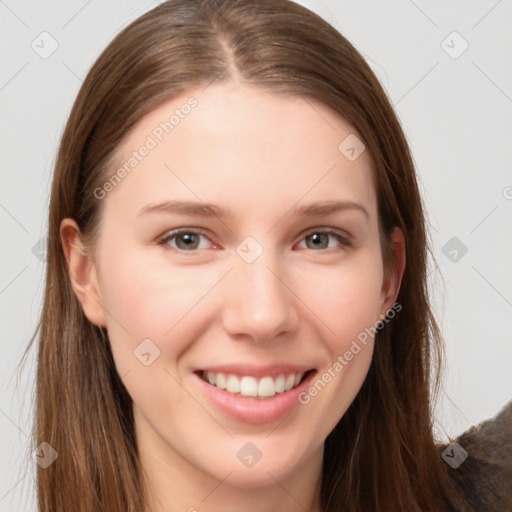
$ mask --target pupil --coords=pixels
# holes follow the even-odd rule
[[[193,245],[195,249],[197,245],[197,241],[194,241],[193,237],[196,235],[190,234],[184,234],[179,237],[178,238],[178,246],[180,246],[180,242],[180,241],[184,242],[181,245],[184,245],[185,248],[191,248]],[[179,247],[182,248],[184,247]]]
[[[325,243],[327,242],[327,235],[324,233],[316,233],[312,235],[310,235],[311,242],[312,241],[314,246],[317,247],[321,246],[324,248],[326,247]]]

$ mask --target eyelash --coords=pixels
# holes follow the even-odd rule
[[[159,239],[156,242],[165,249],[169,249],[169,242],[182,234],[200,235],[208,239],[210,238],[202,231],[188,228],[182,228],[169,232]],[[324,234],[331,235],[336,238],[340,242],[342,246],[351,247],[353,244],[350,238],[333,229],[327,228],[324,229],[320,228],[315,228],[309,230],[302,235],[301,241],[314,234]],[[171,250],[177,251],[181,253],[189,253],[193,254],[200,249],[194,249],[187,251],[171,246]],[[320,252],[325,254],[329,254],[336,251],[335,247],[334,248],[321,249],[313,252]]]

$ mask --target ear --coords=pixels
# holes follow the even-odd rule
[[[406,263],[405,242],[402,230],[396,226],[391,235],[391,259],[390,266],[383,280],[382,295],[383,301],[381,314],[386,315],[389,310],[396,301],[399,291]]]
[[[92,323],[100,327],[106,327],[106,319],[105,310],[103,306],[96,268],[93,259],[86,251],[82,245],[78,226],[74,220],[69,218],[62,219],[60,227],[60,233],[61,241],[69,272],[73,290],[80,302],[85,315]]]

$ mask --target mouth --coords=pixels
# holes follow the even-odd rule
[[[263,424],[281,420],[302,407],[299,397],[310,385],[318,370],[300,366],[279,366],[260,368],[247,365],[210,368],[193,371],[198,392],[214,409],[232,421],[254,424]]]
[[[267,375],[262,377],[258,377],[251,375],[240,375],[201,370],[196,372],[202,380],[219,389],[238,397],[258,399],[267,399],[279,394],[295,389],[307,378],[310,373],[316,371],[313,369],[305,372],[285,373],[281,373],[277,375]]]

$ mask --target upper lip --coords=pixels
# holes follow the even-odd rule
[[[195,371],[203,371],[208,372],[229,374],[241,376],[246,376],[263,377],[267,376],[276,377],[280,375],[285,375],[301,373],[305,373],[310,370],[315,369],[311,366],[307,365],[283,364],[276,364],[261,366],[248,363],[238,363],[240,364],[217,365],[207,366],[199,368]]]

